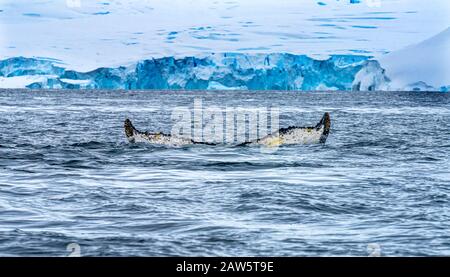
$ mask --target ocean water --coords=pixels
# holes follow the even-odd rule
[[[79,244],[81,256],[226,256],[233,255],[256,256],[368,256],[368,244],[375,244],[383,256],[450,255],[450,94],[394,92],[373,93],[331,92],[316,93],[282,92],[236,92],[82,91],[54,91],[0,90],[0,256],[64,256],[69,254],[66,248],[69,243]],[[255,107],[279,106],[280,110],[280,126],[299,125],[316,125],[325,110],[331,113],[332,128],[326,145],[283,146],[270,154],[251,147],[197,146],[177,148],[128,143],[124,137],[123,120],[129,117],[139,129],[170,132],[172,122],[170,116],[174,107],[192,107],[194,99],[201,99],[204,106]]]

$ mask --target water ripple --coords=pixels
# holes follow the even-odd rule
[[[0,137],[0,256],[66,256],[66,244],[75,242],[81,245],[82,254],[88,256],[161,255],[165,256],[196,255],[294,256],[305,255],[366,255],[367,243],[380,243],[383,255],[450,255],[450,195],[449,176],[450,95],[430,93],[381,93],[210,92],[147,92],[83,91],[75,93],[63,91],[22,91],[0,90],[0,125],[3,131]],[[275,153],[265,153],[251,147],[214,147],[202,146],[175,148],[142,144],[127,144],[121,127],[125,118],[131,118],[140,129],[170,131],[170,112],[172,108],[182,106],[191,107],[194,97],[201,97],[205,106],[280,106],[281,126],[315,124],[324,111],[331,111],[332,131],[326,145],[280,147]]]

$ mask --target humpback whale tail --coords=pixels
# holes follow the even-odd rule
[[[314,127],[299,127],[293,126],[286,128],[282,128],[277,131],[262,138],[240,144],[237,146],[246,145],[251,145],[256,144],[273,146],[287,144],[300,144],[321,143],[325,143],[329,134],[331,126],[330,114],[326,112],[318,124]],[[218,145],[214,143],[195,141],[189,138],[176,137],[159,132],[158,133],[142,132],[135,128],[129,119],[126,119],[124,123],[125,134],[129,142],[131,143],[143,141],[156,144],[175,145],[201,144],[208,145]]]

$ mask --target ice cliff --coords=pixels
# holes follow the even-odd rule
[[[255,54],[251,55],[235,53],[225,53],[223,54],[212,54],[203,58],[187,57],[178,59],[171,57],[144,60],[126,67],[108,68],[100,68],[87,72],[80,72],[72,70],[67,70],[55,60],[18,57],[0,61],[0,87],[12,87],[24,87],[36,89],[42,88],[85,89],[238,89],[261,90],[380,90],[388,88],[389,80],[379,63],[365,56],[349,55],[334,55],[325,60],[316,60],[304,55],[282,54]]]

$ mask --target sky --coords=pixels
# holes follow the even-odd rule
[[[57,60],[67,68],[86,71],[104,66],[108,67],[131,64],[139,60],[167,56],[203,56],[212,53],[234,52],[245,53],[285,53],[304,54],[323,59],[332,54],[357,54],[380,57],[388,53],[422,41],[450,27],[450,1],[444,0],[425,1],[413,0],[361,0],[355,4],[342,0],[279,0],[275,1],[233,0],[217,1],[195,0],[104,0],[100,1],[86,0],[0,0],[0,59],[17,56],[49,58]]]

